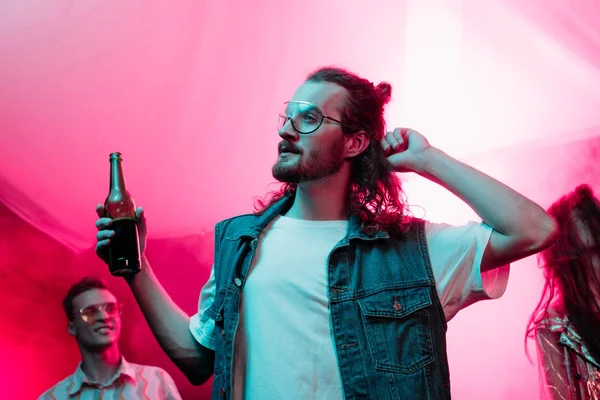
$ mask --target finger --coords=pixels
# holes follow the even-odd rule
[[[96,226],[98,230],[103,230],[110,226],[112,222],[113,221],[109,218],[101,218],[97,220],[96,221]]]
[[[98,216],[98,217],[102,218],[105,217],[105,209],[103,205],[101,204],[97,204],[96,208],[96,212]]]
[[[392,152],[398,148],[399,144],[398,140],[395,135],[394,132],[388,132],[385,137],[390,146],[391,147],[390,152]]]
[[[95,250],[98,255],[104,255],[108,249],[108,248],[110,244],[110,240],[108,239],[107,239],[97,242]]]
[[[396,141],[397,145],[393,148],[397,149],[403,147],[407,140],[407,136],[406,133],[407,129],[405,128],[396,128],[393,132],[393,136]]]
[[[385,136],[383,139],[381,139],[380,143],[383,150],[384,155],[386,155],[390,152],[391,148],[391,146],[389,142],[387,140]]]
[[[135,212],[136,216],[136,219],[139,221],[137,222],[145,223],[145,218],[144,211],[142,207],[138,207]]]
[[[141,235],[145,235],[146,231],[146,220],[143,208],[139,206],[136,210],[136,221],[138,228],[138,230]]]
[[[115,233],[114,231],[108,230],[101,230],[103,231],[99,231],[96,236],[98,242],[114,237]]]

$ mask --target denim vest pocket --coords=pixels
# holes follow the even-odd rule
[[[214,372],[215,376],[222,372],[224,364],[223,360],[224,354],[224,347],[225,331],[223,315],[224,303],[224,297],[225,291],[223,289],[217,293],[213,302],[209,308],[204,312],[207,316],[215,321],[215,329],[214,333],[215,337],[215,353]]]
[[[434,356],[430,318],[432,303],[429,286],[407,288],[387,289],[363,298],[358,299],[367,340],[374,364],[377,370],[407,374],[412,374],[434,361]]]

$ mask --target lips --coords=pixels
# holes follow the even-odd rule
[[[294,154],[298,154],[300,153],[299,149],[296,148],[289,143],[284,141],[285,142],[280,142],[278,149],[279,154],[288,153]]]
[[[107,334],[113,331],[114,329],[114,327],[106,325],[104,325],[94,329],[94,332],[102,334]]]

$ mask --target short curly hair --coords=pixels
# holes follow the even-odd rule
[[[101,289],[110,290],[107,285],[103,280],[97,278],[86,276],[71,286],[67,293],[66,297],[63,300],[62,305],[68,320],[73,321],[75,315],[75,311],[73,309],[73,300],[81,294],[90,290],[97,289]]]

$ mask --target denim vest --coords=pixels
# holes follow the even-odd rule
[[[346,399],[450,399],[449,371],[446,350],[446,320],[438,297],[429,259],[424,230],[424,221],[415,219],[409,230],[400,238],[394,238],[382,231],[372,234],[362,231],[360,221],[351,216],[347,234],[332,250],[328,258],[328,282],[330,315],[343,392]],[[212,399],[231,399],[232,372],[235,334],[238,326],[240,298],[262,230],[277,216],[290,208],[294,198],[283,198],[259,216],[253,215],[240,216],[220,222],[215,226],[215,248],[214,271],[216,286],[215,300],[205,314],[216,322],[216,339],[214,375]]]

